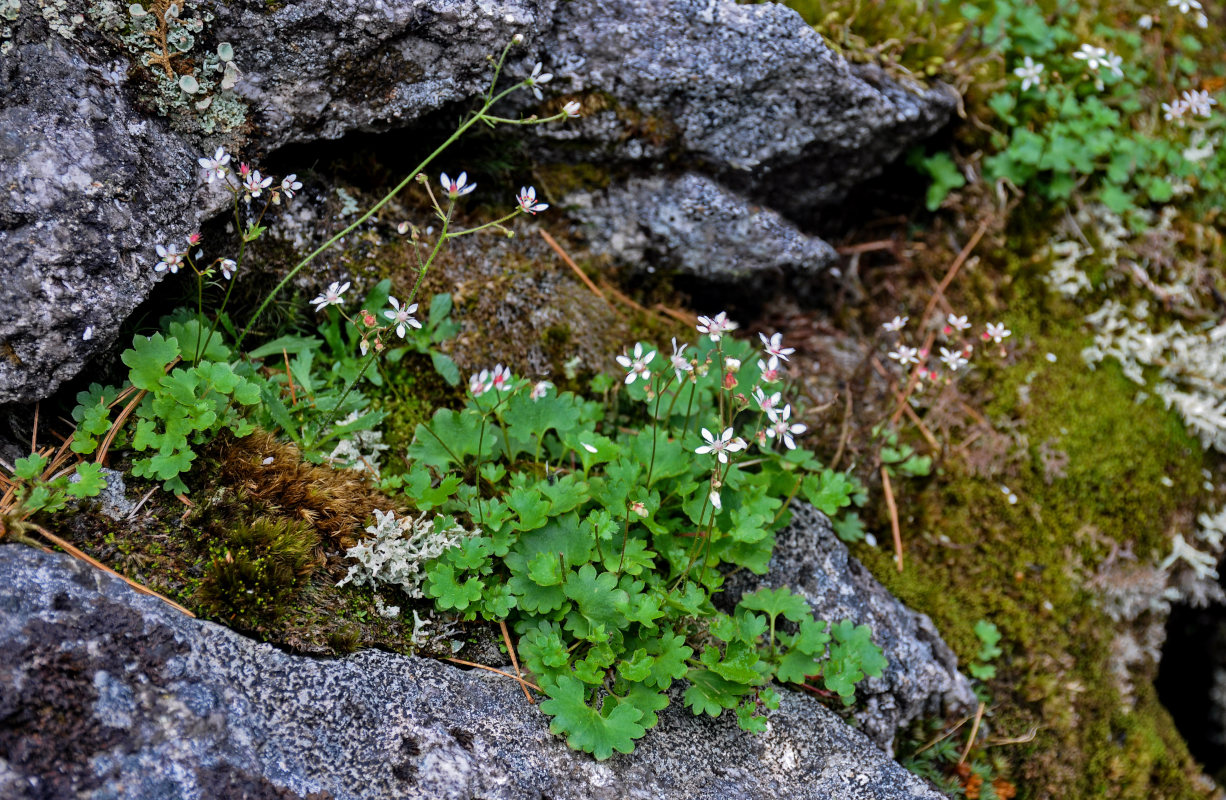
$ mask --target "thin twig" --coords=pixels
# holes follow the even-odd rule
[[[845,405],[844,414],[841,426],[839,444],[829,466],[830,470],[836,470],[850,438],[850,421],[853,409],[853,400],[850,388],[845,391]]]
[[[137,504],[130,510],[125,519],[133,519],[139,510],[148,500],[156,490],[159,487],[155,486],[150,488]]]
[[[891,391],[902,406],[903,410],[918,429],[935,453],[939,453],[941,449],[931,431],[927,428],[909,403],[903,403],[902,396],[897,384],[875,355],[871,359],[874,368],[881,376],[889,381]]]
[[[687,313],[679,310],[667,307],[660,303],[656,303],[653,307],[653,309],[688,326],[692,326],[696,325],[698,321],[696,315]]]
[[[31,452],[37,452],[37,438],[41,401],[35,403],[36,405],[34,415],[32,436],[31,445]]]
[[[852,245],[848,245],[836,248],[836,252],[842,255],[858,254],[868,252],[884,250],[894,250],[896,247],[896,242],[892,239],[886,239],[861,243]]]
[[[951,728],[939,736],[917,750],[914,754],[916,756],[924,752],[942,741],[957,732],[964,724],[972,719],[974,715],[967,715]]]
[[[55,535],[38,525],[30,524],[32,528],[45,538],[71,555],[87,563],[120,579],[137,591],[158,598],[191,618],[195,618],[196,615],[186,608],[155,591],[144,586],[115,571],[63,539]]]
[[[953,280],[957,273],[987,230],[990,223],[990,219],[985,219],[951,264],[945,276],[937,287],[925,308],[918,329],[923,330],[926,322],[935,306]]]
[[[492,672],[517,681],[522,685],[533,689],[543,694],[543,690],[535,684],[522,678],[498,669],[477,663],[450,657],[443,657],[443,660]]]
[[[925,362],[921,362],[916,364],[909,376],[906,387],[898,402],[898,406],[890,417],[891,425],[896,424],[903,411],[903,406],[907,405],[910,397],[919,381],[919,376]],[[935,332],[929,332],[922,348],[925,358],[931,353],[931,348],[935,340]]]
[[[515,649],[512,643],[506,624],[504,620],[499,621],[502,634],[515,671],[517,678],[520,682],[526,698],[529,703],[534,705],[534,701],[530,694],[526,685],[524,684]]]
[[[609,293],[614,299],[631,308],[644,314],[650,313],[647,309],[605,281],[601,280],[601,285],[604,291]]]
[[[607,304],[608,300],[600,289],[578,266],[549,233],[543,229],[537,229],[544,240],[564,262],[582,281],[591,291]]]
[[[288,356],[287,348],[282,348],[286,372],[287,383],[291,396],[291,401],[295,407],[297,405],[296,392]]]
[[[984,747],[1000,746],[1027,743],[1033,740],[1037,734],[1038,726],[1032,726],[1027,733],[1019,737],[1013,737],[985,740]]]
[[[985,704],[980,702],[976,711],[972,728],[965,747],[958,763],[960,764],[964,763],[970,752],[973,746],[982,717],[985,710]]]
[[[897,568],[900,574],[903,570],[903,554],[898,513],[887,468],[882,465],[881,473],[886,502],[890,516]]]

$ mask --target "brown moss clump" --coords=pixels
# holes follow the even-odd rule
[[[214,445],[213,457],[217,465],[217,481],[224,492],[209,513],[233,519],[244,517],[254,509],[261,515],[298,520],[312,525],[327,543],[344,548],[354,546],[362,527],[375,509],[390,511],[396,507],[388,498],[369,486],[359,473],[304,462],[297,447],[291,443],[281,442],[267,432],[259,431],[243,438],[220,436]]]

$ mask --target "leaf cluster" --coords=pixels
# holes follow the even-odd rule
[[[764,434],[765,415],[744,396],[762,380],[750,345],[725,339],[719,344],[701,341],[681,381],[669,370],[611,393],[609,405],[547,388],[535,393],[526,381],[472,395],[462,409],[441,409],[418,428],[409,450],[409,472],[385,483],[419,508],[467,518],[477,532],[427,565],[424,592],[440,610],[466,618],[505,621],[517,633],[520,661],[549,695],[541,709],[553,717],[550,729],[599,759],[631,750],[669,703],[668,689],[680,681],[684,703],[695,715],[732,712],[747,731],[765,730],[764,712],[780,702],[772,682],[799,684],[850,704],[858,681],[880,673],[886,664],[867,627],[817,621],[804,598],[784,588],[763,589],[744,597],[731,614],[717,611],[712,601],[730,569],[766,573],[777,531],[790,519],[783,499],[800,493],[834,515],[860,490],[847,476],[824,468],[809,450],[783,450]],[[715,429],[732,414],[737,431],[759,445],[753,457],[723,465],[696,451],[700,428]],[[733,375],[743,393],[734,391],[723,366],[730,357],[742,362]],[[605,378],[596,380],[596,392],[611,388]]]

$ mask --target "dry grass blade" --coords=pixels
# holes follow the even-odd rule
[[[972,728],[965,747],[958,762],[960,764],[964,763],[972,748],[985,710],[985,704],[980,702],[976,711]]]
[[[544,694],[543,690],[535,684],[520,677],[495,668],[461,659],[450,657],[444,657],[443,660],[470,667],[482,669],[509,678],[518,682],[524,687],[533,689],[540,693]]]
[[[881,472],[885,497],[890,516],[897,568],[900,574],[903,570],[903,556],[898,513],[887,468],[882,465]]]
[[[534,704],[534,701],[530,694],[526,685],[524,684],[515,649],[512,643],[505,621],[501,620],[499,622],[502,634],[516,674],[517,678],[520,682],[526,698],[530,704]]]
[[[600,289],[578,266],[549,233],[543,229],[539,229],[539,233],[545,241],[566,264],[582,281],[588,288],[602,300],[608,303],[608,300]]]

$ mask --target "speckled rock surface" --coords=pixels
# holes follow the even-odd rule
[[[659,160],[668,154],[690,169],[712,174],[761,202],[797,218],[808,218],[817,208],[841,201],[848,189],[887,167],[902,151],[948,122],[958,99],[947,87],[910,90],[870,68],[852,67],[792,10],[775,3],[744,5],[724,0],[582,0],[559,5],[553,41],[544,48],[546,63],[555,73],[555,90],[601,93],[609,98],[608,107],[564,128],[539,128],[536,133],[563,142],[580,143],[608,157],[638,161]]]
[[[873,641],[881,647],[889,663],[880,678],[869,678],[857,687],[861,702],[854,713],[862,731],[887,750],[892,749],[895,733],[920,716],[958,713],[973,709],[976,700],[969,680],[957,670],[957,659],[927,616],[907,608],[877,581],[836,536],[827,517],[807,503],[793,503],[793,521],[779,533],[767,574],[761,578],[754,576],[728,583],[724,590],[731,595],[761,587],[776,588],[784,585],[805,597],[819,619],[835,621],[846,619],[871,627]]]
[[[809,698],[787,692],[764,735],[746,735],[729,719],[696,718],[671,706],[633,754],[599,762],[571,750],[549,733],[546,720],[507,679],[427,660],[369,651],[329,662],[289,655],[210,623],[195,621],[79,562],[15,544],[0,546],[0,795],[13,800],[75,798],[146,800],[257,798],[328,800],[439,798],[620,800],[670,798],[938,800],[939,796],[892,761],[859,732]]]
[[[738,284],[764,293],[786,278],[796,278],[793,288],[805,288],[808,277],[838,262],[835,250],[823,240],[805,235],[772,210],[758,206],[707,177],[692,173],[676,177],[635,178],[601,192],[577,192],[562,200],[570,215],[580,220],[595,252],[609,255],[621,263],[640,268],[650,267],[677,271],[718,284]]]
[[[152,243],[174,234],[186,234],[193,223],[194,149],[158,122],[138,113],[123,90],[125,65],[100,65],[87,59],[72,45],[59,39],[18,44],[8,56],[0,56],[0,247],[0,379],[0,402],[31,401],[49,395],[61,382],[80,371],[91,355],[115,344],[119,326],[158,280]]]

